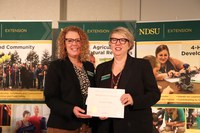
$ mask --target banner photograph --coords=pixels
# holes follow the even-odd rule
[[[32,100],[41,101],[45,98],[43,98],[44,81],[45,77],[48,67],[49,62],[51,61],[52,51],[52,30],[50,21],[15,21],[17,22],[11,21],[12,22],[6,21],[0,21],[0,96],[0,100],[7,101],[7,100],[12,101],[23,101]]]
[[[99,22],[95,21],[82,21],[78,22],[62,21],[58,21],[58,32],[68,26],[77,26],[83,29],[87,34],[89,39],[90,53],[90,61],[93,60],[95,67],[99,64],[110,60],[114,57],[109,44],[109,35],[112,30],[117,27],[123,27],[128,28],[135,37],[134,48],[129,53],[132,57],[139,58],[144,58],[150,62],[156,80],[161,93],[160,101],[152,107],[153,127],[155,133],[175,132],[196,133],[200,131],[200,109],[199,107],[200,101],[200,30],[200,20],[188,21],[176,21],[154,22],[119,21],[103,21]],[[21,126],[27,117],[31,123],[27,128],[31,131],[47,133],[47,122],[50,110],[44,103],[44,94],[43,94],[46,76],[49,64],[52,60],[52,46],[52,21],[0,21],[0,132],[4,132],[8,133],[15,132],[25,132]],[[94,101],[96,92],[90,93],[90,96],[86,103],[91,105],[88,111],[95,116],[93,106],[96,108]],[[109,74],[102,76],[103,81],[111,76]],[[117,118],[122,118],[122,116],[114,116]],[[89,76],[94,73],[88,72]]]
[[[183,105],[187,104],[197,106],[200,104],[200,42],[200,28],[196,28],[200,26],[200,21],[182,21],[160,22],[137,22],[137,56],[139,58],[144,58],[150,61],[159,87],[162,94],[161,100],[157,104],[178,104]]]
[[[167,133],[171,132],[176,133],[199,133],[200,127],[200,119],[199,115],[200,113],[200,109],[198,108],[192,108],[174,107],[167,107],[157,108],[153,107],[152,109],[153,123],[153,127],[154,133]]]
[[[44,104],[0,104],[0,110],[1,108],[0,114],[1,118],[0,116],[0,130],[4,133],[22,133],[26,131],[39,133],[40,132],[45,133],[47,130],[47,122],[49,114],[49,108]],[[28,125],[23,125],[26,124]]]

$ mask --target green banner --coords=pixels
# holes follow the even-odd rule
[[[0,21],[0,132],[4,133],[8,133],[21,131],[21,127],[17,124],[23,120],[23,113],[31,114],[29,121],[31,123],[36,127],[37,127],[31,119],[36,115],[36,109],[40,117],[36,117],[39,122],[43,118],[46,120],[49,116],[50,111],[46,104],[44,104],[44,93],[43,95],[46,73],[48,68],[48,64],[52,61],[52,25],[52,21],[44,21]],[[42,129],[38,128],[38,132],[47,132],[46,129]],[[47,121],[43,122],[44,127],[46,127]],[[31,128],[29,132],[35,132]]]
[[[44,74],[41,74],[43,78],[42,80],[38,81],[36,73],[38,66],[40,66],[41,70],[47,69],[45,65],[47,65],[50,63],[52,54],[52,42],[51,38],[52,28],[51,29],[52,22],[42,21],[16,21],[18,22],[10,21],[0,21],[0,103],[4,103],[5,101],[9,101],[10,103],[15,102],[24,102],[22,101],[39,102],[44,101],[43,89],[44,85],[43,85],[45,80],[43,80],[45,76]],[[9,93],[8,90],[12,90]]]
[[[90,22],[72,22],[62,21],[60,22],[59,23],[59,29],[61,29],[67,26],[68,26],[72,25],[77,26],[83,29],[87,34],[91,42],[92,41],[100,41],[98,40],[104,41],[108,40],[108,37],[111,30],[115,28],[120,26],[128,28],[134,35],[135,27],[135,25],[136,21],[106,21],[96,22],[98,21]]]
[[[77,26],[83,29],[87,34],[89,38],[90,44],[90,51],[95,57],[95,65],[98,65],[99,63],[107,61],[113,58],[113,55],[109,45],[109,35],[112,30],[117,27],[124,27],[128,28],[131,32],[131,33],[136,34],[134,33],[135,31],[136,21],[100,21],[102,22],[94,21],[84,21],[74,22],[64,21],[60,21],[59,24],[59,31],[65,27],[70,26]],[[132,56],[135,56],[135,51],[134,51],[136,47],[130,51],[130,52]]]
[[[194,21],[181,21],[163,22],[153,22],[137,23],[136,35],[137,41],[161,41],[186,40],[199,40],[200,36],[200,21],[196,21],[198,20]]]
[[[199,105],[200,97],[200,76],[199,72],[200,68],[200,62],[199,58],[200,52],[200,21],[195,20],[193,21],[182,21],[160,22],[142,22],[136,24],[137,28],[136,30],[137,42],[137,56],[135,57],[141,58],[145,57],[151,61],[156,58],[155,62],[152,62],[152,65],[157,82],[161,89],[162,94],[161,99],[157,104],[175,105],[175,106],[182,105],[180,106],[190,105],[191,107],[195,107]],[[168,74],[172,71],[174,71],[180,75],[169,77]],[[188,64],[188,68],[184,67]],[[167,71],[167,67],[170,69]],[[166,71],[161,71],[163,69]],[[188,70],[188,73],[185,71]],[[170,66],[171,63],[171,69]]]
[[[52,38],[52,23],[50,22],[33,22],[1,22],[0,20],[0,40],[51,40]]]
[[[157,84],[159,89],[161,93],[161,97],[159,101],[152,107],[153,123],[155,128],[154,129],[155,132],[174,132],[195,133],[199,133],[200,125],[200,121],[197,120],[200,114],[200,62],[199,58],[200,52],[200,20],[191,20],[189,21],[178,21],[156,22],[140,22],[136,23],[137,54],[136,57],[146,59],[150,61]],[[176,115],[175,119],[168,117],[170,114],[169,112]],[[178,123],[182,123],[182,125],[175,125],[174,120]],[[176,118],[182,118],[181,121]]]

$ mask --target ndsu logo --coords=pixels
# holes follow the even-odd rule
[[[160,28],[141,28],[143,29],[139,29],[139,35],[156,35],[160,34]]]

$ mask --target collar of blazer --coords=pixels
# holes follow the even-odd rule
[[[131,70],[135,68],[132,68],[133,66],[131,62],[133,61],[131,61],[132,57],[129,55],[128,54],[124,68],[122,71],[122,73],[118,86],[119,89],[125,89],[127,84],[130,80],[131,77],[132,79],[131,72],[132,74]],[[110,60],[112,61],[106,62],[109,64],[105,65],[105,70],[104,68],[105,72],[105,73],[106,74],[101,76],[101,81],[104,80],[109,80],[110,83],[111,81],[111,74],[112,74],[111,70],[114,59]]]
[[[77,76],[72,63],[67,56],[64,61],[64,64],[60,66],[63,68],[61,70],[62,74],[66,75],[70,75],[70,77],[73,81],[73,82],[76,86],[78,89],[80,87],[79,82],[79,80]]]
[[[124,69],[123,68],[122,72],[119,84],[118,83],[118,88],[122,89],[126,89],[126,87],[128,83],[129,81],[130,83],[130,78],[132,78],[131,73],[132,69],[135,69],[131,67],[134,65],[131,65],[131,59],[132,57],[128,54],[125,64]]]
[[[92,68],[93,67],[89,67],[88,62],[82,62],[83,64],[83,66],[88,76],[94,77],[94,71],[93,73]],[[65,64],[68,66],[66,66],[69,72],[73,72],[74,74],[72,75],[76,76],[76,75],[75,71],[72,71],[73,68],[74,70],[73,65],[72,63],[68,57],[65,58]],[[90,65],[92,66],[92,64]]]

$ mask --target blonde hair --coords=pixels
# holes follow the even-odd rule
[[[172,120],[176,120],[176,119],[178,116],[178,112],[177,108],[167,108],[166,110],[167,112],[172,114]]]
[[[62,29],[61,30],[61,31],[58,37],[57,42],[57,55],[58,59],[65,60],[65,59],[68,55],[66,48],[65,42],[65,38],[66,34],[70,31],[77,32],[79,34],[81,41],[81,53],[79,57],[80,61],[87,61],[89,56],[89,42],[87,34],[80,28],[76,26],[69,26]]]
[[[110,32],[109,38],[111,38],[112,34],[117,33],[121,34],[125,36],[126,36],[129,41],[129,45],[130,47],[128,51],[130,51],[134,46],[134,39],[135,39],[133,35],[127,28],[123,27],[118,27],[114,29]]]
[[[152,67],[152,68],[159,67],[160,67],[160,63],[155,56],[151,55],[146,55],[148,56],[144,56],[143,58],[148,60],[150,63]]]

